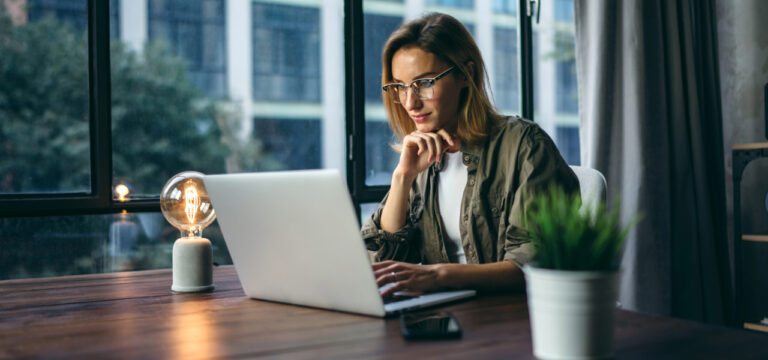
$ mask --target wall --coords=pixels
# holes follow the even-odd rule
[[[724,142],[729,245],[732,252],[733,240],[733,204],[732,153],[731,148],[734,144],[766,142],[763,95],[763,88],[768,81],[768,21],[768,1],[756,0],[717,0],[717,17]],[[758,233],[768,236],[768,213],[766,209],[768,188],[768,159],[752,162],[744,171],[742,183],[742,226],[744,233]],[[761,270],[757,264],[753,264],[751,272],[765,271],[765,264]],[[763,243],[758,253],[765,253],[768,244]],[[757,244],[748,244],[751,250]]]

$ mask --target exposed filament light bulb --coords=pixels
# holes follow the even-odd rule
[[[160,202],[162,213],[169,223],[181,231],[182,236],[175,241],[173,248],[173,283],[171,289],[176,292],[196,292],[209,291],[213,290],[212,277],[212,248],[209,240],[201,237],[202,230],[215,220],[215,212],[203,181],[203,173],[189,171],[174,175],[164,186],[160,196]]]
[[[195,215],[199,208],[200,203],[200,199],[198,195],[197,191],[194,185],[190,185],[186,187],[184,192],[185,196],[185,212],[190,224],[195,224]]]

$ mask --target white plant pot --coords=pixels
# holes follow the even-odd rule
[[[568,271],[538,268],[526,265],[524,269],[526,281],[528,306],[532,332],[534,355],[541,359],[599,359],[613,357],[613,340],[614,322],[618,285],[618,271],[611,272]]]

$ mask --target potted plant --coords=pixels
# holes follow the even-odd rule
[[[569,195],[557,187],[552,187],[548,192],[537,197],[527,217],[527,226],[535,252],[532,262],[524,267],[532,332],[534,355],[542,359],[597,359],[613,357],[614,314],[618,289],[619,269],[619,253],[629,228],[636,222],[636,218],[623,228],[619,225],[618,204],[609,213],[603,203],[592,213],[581,210],[580,195]]]

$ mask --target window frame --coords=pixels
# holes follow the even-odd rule
[[[96,0],[87,0],[88,15],[89,81],[89,110],[91,187],[89,192],[0,194],[0,217],[53,216],[119,213],[123,211],[134,212],[159,212],[159,198],[130,200],[123,203],[113,199],[112,167],[111,112],[110,35],[110,1]],[[344,0],[345,97],[347,149],[346,160],[346,180],[358,216],[361,203],[380,202],[390,186],[370,186],[365,184],[365,98],[363,0]],[[532,27],[528,1],[518,0],[519,65],[521,82],[520,95],[521,115],[533,121],[533,70]]]

